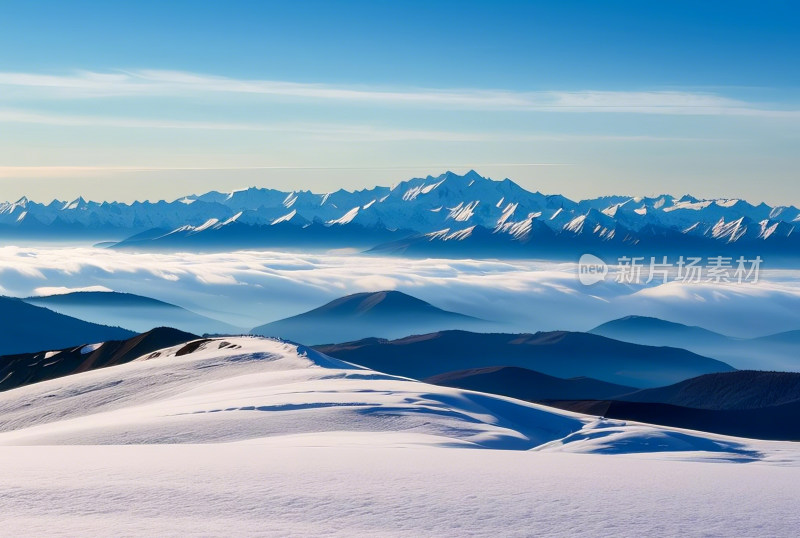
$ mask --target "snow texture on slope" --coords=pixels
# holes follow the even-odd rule
[[[239,441],[305,434],[377,433],[425,436],[425,445],[602,453],[684,452],[693,459],[757,461],[791,450],[791,444],[763,443],[579,415],[499,396],[430,385],[405,378],[383,374],[331,358],[305,347],[272,339],[239,337],[200,340],[152,353],[129,364],[73,375],[0,393],[0,445],[205,443]]]

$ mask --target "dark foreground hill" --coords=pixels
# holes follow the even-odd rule
[[[532,334],[484,334],[461,331],[442,331],[392,340],[373,338],[340,344],[317,346],[317,350],[339,359],[363,365],[378,371],[420,379],[458,370],[502,366],[516,366],[562,378],[589,377],[606,382],[641,388],[662,386],[708,373],[734,371],[728,364],[680,349],[637,345],[586,333],[557,331]]]
[[[197,336],[174,329],[161,327],[125,340],[107,341],[100,345],[92,344],[80,345],[56,351],[42,351],[34,353],[0,356],[0,391],[7,390],[34,383],[90,370],[129,362],[141,356],[162,348],[169,347],[198,338]]]

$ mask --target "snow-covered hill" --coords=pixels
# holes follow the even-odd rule
[[[431,445],[530,450],[562,450],[586,452],[646,452],[677,451],[706,452],[712,457],[756,462],[769,456],[743,441],[644,425],[635,425],[572,414],[503,397],[431,385],[401,377],[387,375],[331,358],[303,346],[266,338],[236,337],[198,340],[149,354],[131,363],[34,384],[0,394],[0,445],[197,443],[242,441],[281,436],[361,433],[402,434],[409,439]]]
[[[679,198],[667,195],[649,198],[612,196],[575,202],[564,197],[527,191],[509,179],[494,182],[472,171],[462,176],[449,172],[436,177],[415,178],[391,187],[317,194],[306,191],[283,192],[272,189],[251,188],[228,193],[212,192],[198,196],[185,196],[172,202],[98,203],[82,199],[40,205],[25,198],[0,204],[0,234],[8,236],[126,238],[119,246],[143,248],[190,247],[200,249],[269,246],[381,246],[379,250],[405,252],[450,251],[506,253],[577,251],[592,245],[609,249],[687,246],[699,249],[735,247],[743,254],[754,248],[791,254],[800,243],[796,229],[800,221],[800,209],[790,206],[753,205],[743,200],[702,200],[687,195]]]
[[[197,341],[149,354],[132,363],[74,375],[0,393],[0,457],[9,464],[0,476],[0,505],[6,533],[40,535],[322,535],[338,536],[531,535],[573,536],[667,534],[791,535],[800,523],[795,506],[800,484],[800,453],[793,443],[757,442],[579,415],[497,396],[430,385],[361,368],[292,344],[261,338],[241,337]]]
[[[361,368],[295,345],[268,339],[242,337],[198,341],[155,352],[129,364],[39,383],[0,394],[0,444],[106,444],[197,443],[250,440],[268,437],[331,432],[402,432],[434,444],[529,449],[566,436],[593,420],[490,396],[437,387]]]

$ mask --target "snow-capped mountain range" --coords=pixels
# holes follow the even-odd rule
[[[46,205],[25,199],[0,204],[0,236],[53,238],[80,237],[120,241],[118,247],[158,248],[185,247],[208,249],[239,247],[309,246],[374,248],[378,252],[500,254],[516,255],[572,253],[592,248],[607,251],[617,249],[660,249],[665,255],[679,247],[724,250],[734,244],[738,252],[773,251],[792,256],[800,242],[800,209],[793,206],[754,205],[739,199],[701,200],[688,195],[647,197],[610,196],[574,202],[566,197],[527,191],[509,179],[494,181],[471,171],[463,176],[448,172],[437,177],[415,178],[393,186],[353,191],[340,190],[325,194],[259,188],[186,196],[171,202],[92,202],[79,198],[70,202],[54,201]]]

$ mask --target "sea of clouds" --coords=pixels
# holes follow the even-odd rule
[[[577,279],[577,264],[519,260],[467,260],[395,258],[336,253],[328,254],[251,251],[220,253],[137,253],[85,247],[6,247],[0,247],[0,294],[18,297],[59,293],[77,289],[111,290],[153,297],[246,328],[303,312],[349,293],[395,289],[414,295],[439,307],[502,323],[510,330],[587,330],[603,322],[627,315],[648,315],[704,327],[737,336],[757,336],[800,328],[800,271],[763,268],[756,283],[677,282],[640,284],[617,283],[611,274],[605,281],[587,287]]]

